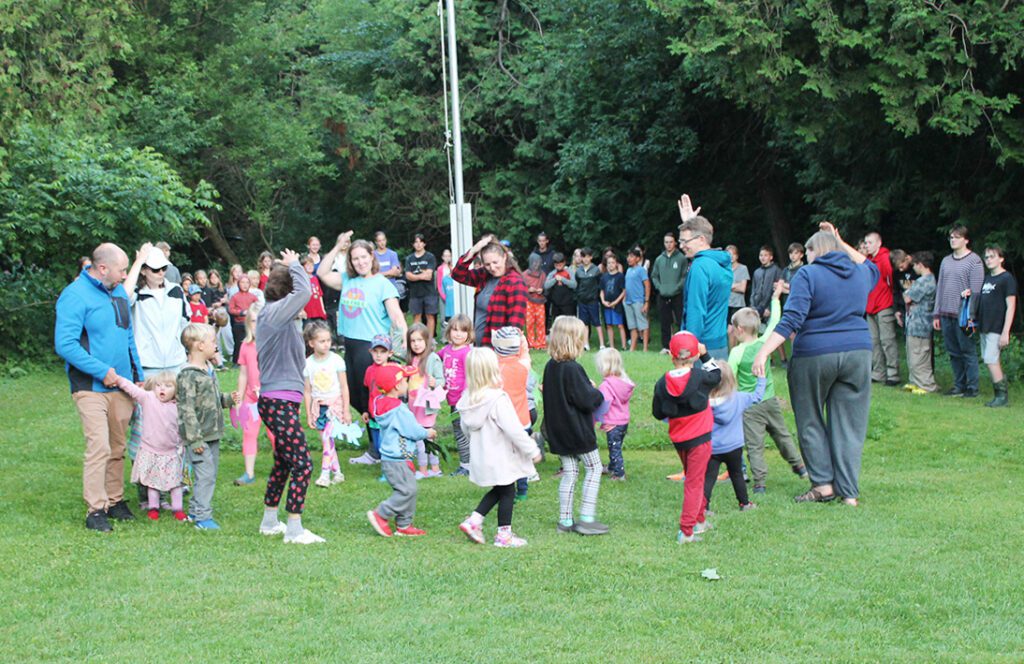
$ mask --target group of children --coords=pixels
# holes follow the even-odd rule
[[[524,498],[543,451],[537,440],[546,440],[561,462],[557,532],[596,535],[607,533],[609,527],[598,520],[597,499],[603,473],[613,481],[626,480],[622,448],[631,418],[630,402],[636,387],[624,370],[622,355],[613,348],[603,348],[594,358],[603,382],[595,386],[578,361],[588,345],[588,327],[580,318],[564,314],[555,320],[545,342],[550,356],[539,385],[543,396],[544,420],[539,437],[532,434],[537,412],[532,398],[535,384],[526,336],[516,327],[494,330],[490,347],[474,348],[472,320],[457,314],[446,327],[444,347],[436,352],[430,330],[419,323],[408,328],[406,364],[396,364],[388,336],[375,337],[370,351],[373,361],[363,379],[371,394],[365,421],[392,494],[366,514],[370,524],[380,536],[421,536],[427,533],[414,525],[419,480],[442,475],[435,447],[435,421],[444,401],[450,406],[460,465],[455,472],[487,490],[474,511],[458,526],[472,542],[483,543],[483,518],[498,507],[497,547],[519,547],[527,543],[511,529],[514,503]],[[694,542],[708,528],[707,511],[720,464],[725,464],[741,511],[756,507],[747,494],[742,463],[742,449],[747,446],[756,494],[765,490],[764,433],[770,433],[796,474],[806,475],[782,417],[770,377],[754,379],[751,360],[778,319],[780,288],[775,288],[767,330],[761,333],[759,312],[743,308],[731,317],[737,340],[727,365],[716,365],[694,335],[679,331],[669,342],[673,367],[655,385],[652,413],[666,423],[686,476],[697,481],[686,482],[677,541]],[[149,488],[149,518],[159,519],[160,492],[169,492],[174,518],[186,520],[182,496],[182,467],[187,464],[195,478],[188,517],[199,529],[217,529],[211,508],[224,423],[222,409],[234,406],[231,417],[242,430],[245,471],[235,484],[252,484],[260,416],[255,406],[261,389],[255,341],[258,303],[246,311],[246,336],[239,351],[239,388],[230,395],[221,394],[211,363],[218,351],[213,327],[195,322],[181,334],[189,362],[178,374],[153,375],[142,390],[124,378],[118,385],[143,407],[142,445],[132,470],[132,481]],[[304,403],[308,427],[325,432],[331,424],[352,425],[345,360],[331,350],[331,333],[323,322],[305,325]],[[344,481],[334,436],[324,434],[319,486],[326,488]],[[607,468],[600,461],[595,428],[605,432],[609,454]],[[577,514],[574,494],[581,483],[581,500]]]

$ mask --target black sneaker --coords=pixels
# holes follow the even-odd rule
[[[979,396],[979,392],[976,390],[969,390],[962,393],[962,398],[975,398]]]
[[[890,380],[886,380],[885,384],[890,387],[901,387],[903,383],[898,379],[892,379]]]
[[[965,396],[963,392],[958,388],[954,387],[947,390],[944,394],[951,397],[958,398]]]
[[[96,510],[88,514],[86,520],[86,528],[100,532],[112,532],[113,529],[108,520],[106,512],[102,510]]]
[[[131,511],[125,500],[121,500],[108,507],[106,514],[109,518],[121,521],[126,521],[135,519],[135,515]]]

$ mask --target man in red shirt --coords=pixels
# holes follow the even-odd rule
[[[901,386],[895,311],[893,297],[893,270],[889,250],[882,245],[882,238],[876,231],[865,235],[864,244],[868,257],[879,269],[880,277],[874,288],[869,295],[866,308],[867,320],[872,340],[873,355],[872,362],[872,382],[884,382],[890,386]]]

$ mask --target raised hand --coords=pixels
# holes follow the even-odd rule
[[[336,246],[339,250],[346,250],[351,243],[351,238],[354,233],[354,230],[348,230],[338,235],[337,239]]]
[[[284,265],[289,267],[297,262],[300,256],[295,252],[289,249],[286,249],[280,252],[281,260]]]
[[[700,214],[701,206],[694,209],[690,198],[687,194],[683,194],[679,200],[678,204],[681,221],[684,222],[697,216]]]
[[[136,261],[144,261],[149,255],[154,246],[151,242],[146,242],[137,250],[136,255]]]
[[[828,221],[824,221],[819,223],[819,230],[829,233],[833,235],[837,238],[841,237],[837,229],[833,223]]]

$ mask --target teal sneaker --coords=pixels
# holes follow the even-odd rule
[[[234,486],[241,486],[250,485],[254,483],[254,477],[247,474],[248,473],[243,473],[241,476],[234,480]]]
[[[195,528],[201,530],[219,530],[220,528],[219,524],[211,518],[195,522]]]

